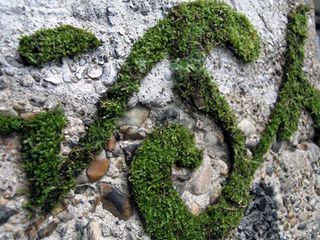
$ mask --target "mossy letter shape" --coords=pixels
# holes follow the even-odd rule
[[[252,158],[245,155],[244,138],[237,126],[237,122],[226,101],[219,93],[218,89],[203,66],[203,57],[205,52],[192,48],[184,57],[174,62],[176,89],[183,99],[198,109],[212,117],[222,128],[230,146],[232,157],[232,170],[218,203],[208,207],[204,213],[197,217],[191,215],[173,188],[171,170],[174,163],[188,167],[193,167],[199,165],[199,155],[189,154],[197,152],[192,144],[193,138],[177,126],[173,126],[157,131],[145,141],[132,162],[130,180],[133,185],[133,190],[136,201],[145,221],[147,231],[158,239],[212,239],[222,237],[238,225],[247,204],[250,200],[249,189],[255,170],[262,161],[265,154],[277,136],[280,140],[287,139],[296,131],[299,118],[304,107],[313,117],[317,135],[319,135],[320,107],[320,92],[309,84],[304,75],[302,70],[304,55],[304,44],[307,37],[307,31],[306,24],[308,8],[300,6],[288,16],[288,44],[286,56],[286,65],[283,85],[272,117]],[[257,52],[257,41],[251,41],[240,35],[236,39],[247,39],[241,45],[241,50],[249,50],[245,53],[240,51],[238,42],[231,44],[232,48],[239,57],[246,61],[251,61]],[[175,14],[181,17],[176,22],[179,26],[179,21],[184,21],[187,17],[182,14]],[[226,38],[219,42],[230,44],[230,39]],[[233,19],[239,19],[238,15],[232,12]],[[223,10],[224,8],[220,8],[220,15],[226,16]],[[203,12],[209,11],[212,15],[213,11],[203,8]],[[236,35],[234,30],[229,32],[232,36]],[[228,21],[224,20],[225,25],[228,30]],[[182,29],[186,32],[192,33],[194,31]],[[185,152],[185,156],[180,152],[181,148]],[[190,4],[189,8],[193,9],[194,4]],[[184,148],[184,144],[189,145],[188,149]],[[245,30],[254,34],[254,30]],[[197,15],[197,12],[190,11]],[[172,151],[172,155],[167,152]]]
[[[286,65],[283,85],[272,117],[252,158],[246,157],[245,139],[237,124],[237,120],[229,105],[204,67],[204,59],[213,48],[222,44],[229,48],[244,62],[253,62],[258,56],[260,49],[260,39],[258,34],[245,16],[236,12],[226,4],[216,1],[196,1],[179,5],[171,10],[167,17],[145,33],[143,37],[135,43],[130,54],[118,74],[117,82],[102,97],[98,105],[99,119],[91,125],[86,136],[77,147],[73,149],[67,160],[61,160],[58,155],[58,143],[61,139],[59,133],[64,123],[63,116],[58,111],[56,116],[58,123],[50,122],[39,130],[35,126],[45,124],[41,119],[26,123],[18,119],[0,117],[0,133],[5,134],[11,131],[25,129],[29,135],[24,143],[24,159],[31,161],[25,166],[32,181],[39,181],[41,192],[31,191],[36,197],[34,204],[48,206],[63,193],[75,185],[74,179],[98,151],[102,149],[114,130],[118,119],[124,112],[130,96],[139,89],[139,83],[156,63],[167,57],[171,60],[175,79],[175,90],[187,104],[191,105],[195,111],[200,111],[208,115],[221,126],[230,149],[232,159],[232,170],[218,203],[210,207],[199,217],[191,216],[172,186],[171,168],[173,164],[189,167],[197,167],[201,161],[201,150],[195,148],[193,135],[182,127],[175,125],[156,130],[145,142],[132,163],[130,174],[130,179],[138,208],[141,213],[148,233],[158,239],[200,239],[221,237],[237,226],[250,199],[249,190],[253,175],[275,138],[286,139],[296,130],[298,119],[303,108],[309,112],[313,118],[317,133],[319,137],[320,119],[320,92],[308,83],[303,73],[304,45],[307,35],[306,24],[308,8],[301,6],[289,15],[288,32],[288,49],[286,55]],[[46,162],[41,160],[44,154],[55,160],[51,169],[60,173],[49,174],[50,182],[45,183],[40,172],[48,170]],[[50,139],[44,138],[48,144],[44,145],[38,139],[48,128]]]
[[[37,31],[29,36],[23,36],[20,38],[19,47],[18,51],[22,60],[23,60],[25,64],[31,65],[40,66],[51,61],[58,60],[64,57],[69,56],[73,56],[86,51],[92,48],[96,47],[100,45],[100,41],[91,33],[82,29],[78,28],[68,25],[63,25],[55,28],[49,29],[42,29]]]
[[[66,121],[62,108],[59,106],[49,111],[40,113],[30,120],[24,120],[20,118],[4,116],[0,114],[0,134],[7,134],[14,131],[22,133],[22,146],[21,157],[23,165],[30,183],[29,195],[30,195],[28,206],[51,206],[52,200],[49,196],[53,196],[56,191],[60,192],[63,185],[60,174],[62,163],[67,159],[59,155],[60,149],[60,145],[63,139],[62,129],[64,128]]]

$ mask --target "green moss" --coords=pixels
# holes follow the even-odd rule
[[[204,59],[213,48],[222,44],[229,48],[241,59],[246,62],[253,62],[258,56],[260,49],[260,40],[259,35],[244,15],[237,13],[226,4],[216,1],[199,1],[182,4],[172,9],[166,18],[145,33],[144,37],[137,41],[118,75],[117,83],[102,96],[98,106],[98,120],[90,127],[86,136],[70,154],[68,160],[62,159],[58,154],[64,118],[60,110],[44,113],[27,124],[23,130],[26,137],[23,143],[23,160],[32,184],[32,193],[35,197],[31,204],[43,205],[48,209],[56,199],[75,185],[75,178],[80,172],[103,147],[115,128],[117,120],[125,111],[127,102],[134,92],[138,91],[140,82],[156,63],[167,57],[172,61],[175,72],[175,90],[185,102],[197,110],[205,113],[221,126],[229,146],[232,157],[232,170],[218,203],[210,207],[197,218],[189,213],[172,184],[171,170],[174,163],[191,168],[197,167],[201,161],[201,151],[194,146],[194,137],[185,129],[174,124],[163,129],[158,129],[145,141],[131,165],[130,177],[136,202],[146,224],[146,231],[158,239],[194,239],[217,238],[225,235],[237,226],[243,214],[244,209],[250,200],[249,189],[253,175],[276,136],[282,139],[288,139],[297,128],[297,123],[303,108],[311,113],[318,136],[320,127],[320,92],[309,85],[302,71],[304,55],[304,43],[307,36],[306,23],[308,9],[300,5],[289,17],[285,77],[273,115],[257,148],[252,159],[246,156],[245,139],[237,124],[237,120],[225,98],[220,94],[218,88],[204,67]],[[0,115],[1,132],[5,133],[22,128],[23,123],[16,119],[11,123]],[[36,60],[32,53],[28,63],[38,65],[54,59]],[[52,47],[47,53],[53,52]]]
[[[280,91],[279,97],[270,122],[267,126],[260,142],[254,154],[254,159],[259,162],[262,160],[263,155],[267,152],[275,138],[277,137],[281,140],[287,140],[297,130],[298,122],[303,109],[307,110],[313,118],[317,136],[319,134],[320,112],[320,91],[311,86],[304,74],[302,69],[304,61],[304,45],[307,38],[307,15],[309,8],[305,6],[301,5],[288,16],[288,23],[287,46],[286,59],[283,85]]]
[[[66,159],[59,155],[61,141],[63,140],[62,130],[66,122],[62,108],[58,106],[50,111],[37,114],[35,117],[27,121],[17,117],[4,116],[0,115],[0,122],[1,126],[0,134],[4,135],[14,131],[22,133],[22,144],[21,157],[23,166],[29,180],[29,193],[30,197],[28,206],[35,206],[39,207],[48,206],[53,204],[48,196],[59,189],[62,183],[60,173],[61,165]]]
[[[202,151],[195,147],[195,143],[194,136],[186,129],[177,125],[172,125],[168,127],[155,130],[153,134],[147,137],[147,139],[139,150],[131,166],[130,175],[129,179],[133,186],[133,194],[146,223],[146,229],[150,234],[158,239],[174,239],[177,235],[183,239],[202,239],[204,235],[201,231],[200,222],[190,214],[178,193],[174,190],[172,182],[172,168],[174,163],[180,166],[191,168],[199,166],[202,160]]]
[[[27,36],[23,36],[20,38],[18,51],[22,60],[26,64],[31,65],[40,66],[51,61],[59,60],[63,57],[69,56],[73,56],[86,51],[92,48],[96,47],[100,45],[100,41],[91,33],[87,31],[68,25],[62,25],[55,28],[49,29],[42,29],[37,31],[31,35]]]
[[[9,134],[14,131],[22,131],[20,130],[24,127],[24,123],[22,119],[16,117],[10,116],[6,116],[2,114],[0,114],[0,133],[1,135],[5,135]]]
[[[134,46],[126,61],[119,72],[117,82],[102,97],[98,107],[99,120],[90,127],[88,135],[80,145],[72,151],[70,158],[73,165],[66,165],[65,172],[76,176],[88,162],[90,158],[100,150],[115,128],[116,121],[124,112],[129,98],[134,92],[138,91],[140,82],[156,63],[167,57],[171,59],[175,70],[176,90],[186,102],[193,104],[195,93],[203,100],[203,105],[195,108],[208,114],[221,125],[224,132],[230,143],[234,168],[224,192],[224,198],[215,206],[209,208],[207,212],[198,218],[191,216],[176,192],[172,187],[171,168],[175,161],[184,166],[194,167],[199,164],[199,160],[180,144],[186,144],[190,147],[193,140],[185,131],[176,126],[172,126],[165,130],[157,130],[146,142],[139,151],[139,155],[133,162],[131,173],[131,179],[137,204],[146,222],[146,231],[159,239],[202,239],[208,236],[221,236],[238,224],[243,212],[243,208],[249,201],[249,190],[250,182],[257,164],[245,156],[244,137],[237,125],[237,121],[226,100],[220,94],[216,86],[203,66],[204,59],[215,46],[223,44],[233,50],[236,55],[247,62],[252,62],[257,57],[260,50],[260,40],[259,36],[247,19],[241,14],[237,13],[224,3],[213,1],[197,1],[192,3],[180,5],[171,10],[166,19],[162,20],[154,27],[149,30]],[[177,153],[181,158],[176,159]]]
[[[30,190],[31,196],[30,201],[30,205],[35,206],[43,206],[48,203],[48,196],[58,188],[61,184],[60,169],[62,164],[65,159],[59,155],[60,149],[60,145],[63,139],[62,130],[66,122],[63,111],[61,107],[56,107],[56,108],[47,112],[39,113],[31,120],[26,123],[26,127],[23,129],[22,150],[22,154],[21,156],[23,164],[30,182]]]

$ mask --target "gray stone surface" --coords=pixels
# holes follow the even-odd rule
[[[65,141],[60,151],[66,156],[73,146],[83,137],[89,123],[93,121],[99,96],[116,81],[116,75],[135,42],[173,6],[188,0],[120,0],[106,1],[102,0],[88,1],[0,0],[0,95],[1,109],[15,115],[22,113],[39,112],[63,102],[69,125],[64,129]],[[265,163],[256,173],[254,182],[272,186],[273,194],[253,192],[255,198],[238,228],[229,239],[320,239],[320,233],[320,175],[319,164],[320,148],[311,142],[314,133],[309,115],[303,114],[299,123],[299,130],[288,143],[274,143],[272,149],[264,158]],[[227,0],[229,4],[247,16],[260,33],[262,40],[262,53],[254,64],[244,64],[223,46],[213,50],[206,61],[206,67],[238,118],[238,122],[246,135],[246,146],[251,149],[259,140],[274,106],[281,81],[287,19],[286,14],[298,3],[311,3],[311,0],[263,1],[256,0],[244,1]],[[158,125],[173,121],[182,124],[195,132],[197,145],[204,148],[204,163],[196,170],[173,169],[174,184],[192,214],[198,214],[219,197],[223,183],[229,173],[229,154],[223,135],[218,126],[205,116],[190,112],[190,108],[181,104],[172,91],[174,82],[169,60],[164,60],[156,65],[143,81],[139,92],[131,98],[128,107],[133,108],[139,103],[150,108],[150,113],[134,120],[139,121],[138,132],[149,133]],[[66,198],[70,202],[67,208],[55,216],[48,216],[33,226],[31,234],[52,225],[48,239],[92,239],[99,234],[99,239],[151,239],[145,232],[136,210],[128,221],[120,220],[102,206],[97,199],[99,195],[98,183],[107,182],[126,195],[130,195],[127,179],[129,166],[133,155],[142,140],[127,140],[121,132],[117,137],[117,145],[110,155],[110,168],[107,174],[97,183],[89,183],[85,175],[79,176],[77,189]],[[39,29],[53,27],[61,23],[84,27],[95,33],[103,43],[99,48],[82,55],[47,64],[41,68],[23,66],[17,54],[18,38],[24,34],[30,34]],[[0,228],[0,239],[26,239],[23,232],[31,222],[22,206],[27,197],[18,193],[27,188],[26,177],[19,160],[19,137],[15,135],[0,138],[0,205],[17,211]],[[320,88],[315,25],[314,15],[310,14],[308,24],[310,37],[306,46],[306,57],[304,70],[314,86]],[[200,195],[192,194],[192,186],[197,184],[202,172],[209,172],[205,188]],[[139,115],[133,114],[132,119]]]

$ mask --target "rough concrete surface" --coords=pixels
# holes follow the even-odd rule
[[[15,115],[28,112],[41,112],[62,102],[68,119],[68,124],[64,132],[66,140],[61,149],[63,154],[68,154],[71,144],[76,144],[85,133],[86,125],[95,118],[96,105],[100,95],[116,81],[116,75],[137,39],[167,13],[168,9],[186,0],[103,0],[0,0],[0,111]],[[99,199],[99,182],[109,182],[125,198],[130,196],[128,184],[128,157],[142,140],[118,140],[113,151],[104,153],[110,160],[109,171],[96,183],[90,183],[84,171],[78,178],[78,186],[64,200],[59,209],[55,209],[55,214],[31,220],[23,206],[26,199],[27,179],[19,161],[20,137],[13,134],[0,139],[0,219],[0,239],[23,239],[41,237],[45,239],[151,239],[145,232],[136,208],[130,220],[121,220],[104,208]],[[299,124],[299,130],[287,143],[275,143],[266,156],[264,164],[257,170],[252,188],[254,198],[238,228],[234,230],[229,239],[320,239],[320,148],[311,141],[314,132],[309,115],[302,114]],[[310,0],[265,0],[228,0],[227,3],[246,15],[262,36],[262,53],[254,64],[243,64],[228,50],[223,47],[214,49],[206,61],[206,66],[236,114],[241,130],[245,133],[248,149],[258,143],[275,104],[281,82],[286,36],[287,13],[299,3],[314,3]],[[205,148],[203,165],[196,170],[173,169],[174,186],[193,214],[198,214],[217,199],[229,170],[229,160],[228,151],[219,127],[204,115],[191,112],[171,90],[174,84],[169,60],[164,60],[156,65],[142,82],[140,91],[131,98],[128,107],[133,108],[137,105],[144,105],[150,113],[142,126],[137,127],[138,134],[144,136],[165,119],[183,124],[194,131],[198,145]],[[89,29],[104,43],[99,48],[71,59],[66,57],[60,62],[53,62],[39,68],[22,65],[17,53],[18,40],[21,35],[30,34],[39,29],[53,27],[59,24],[68,24]],[[309,37],[306,47],[306,55],[304,71],[314,86],[320,88],[320,72],[314,14],[310,13],[308,23]]]

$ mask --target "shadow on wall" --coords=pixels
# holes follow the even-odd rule
[[[318,46],[318,57],[320,61],[320,0],[314,0],[315,8],[315,14],[316,30]]]
[[[273,187],[263,182],[252,185],[251,194],[255,197],[246,211],[245,215],[237,229],[235,240],[256,240],[260,239],[277,240],[281,239],[279,232],[278,224],[277,207],[276,201],[274,198],[274,191]]]

